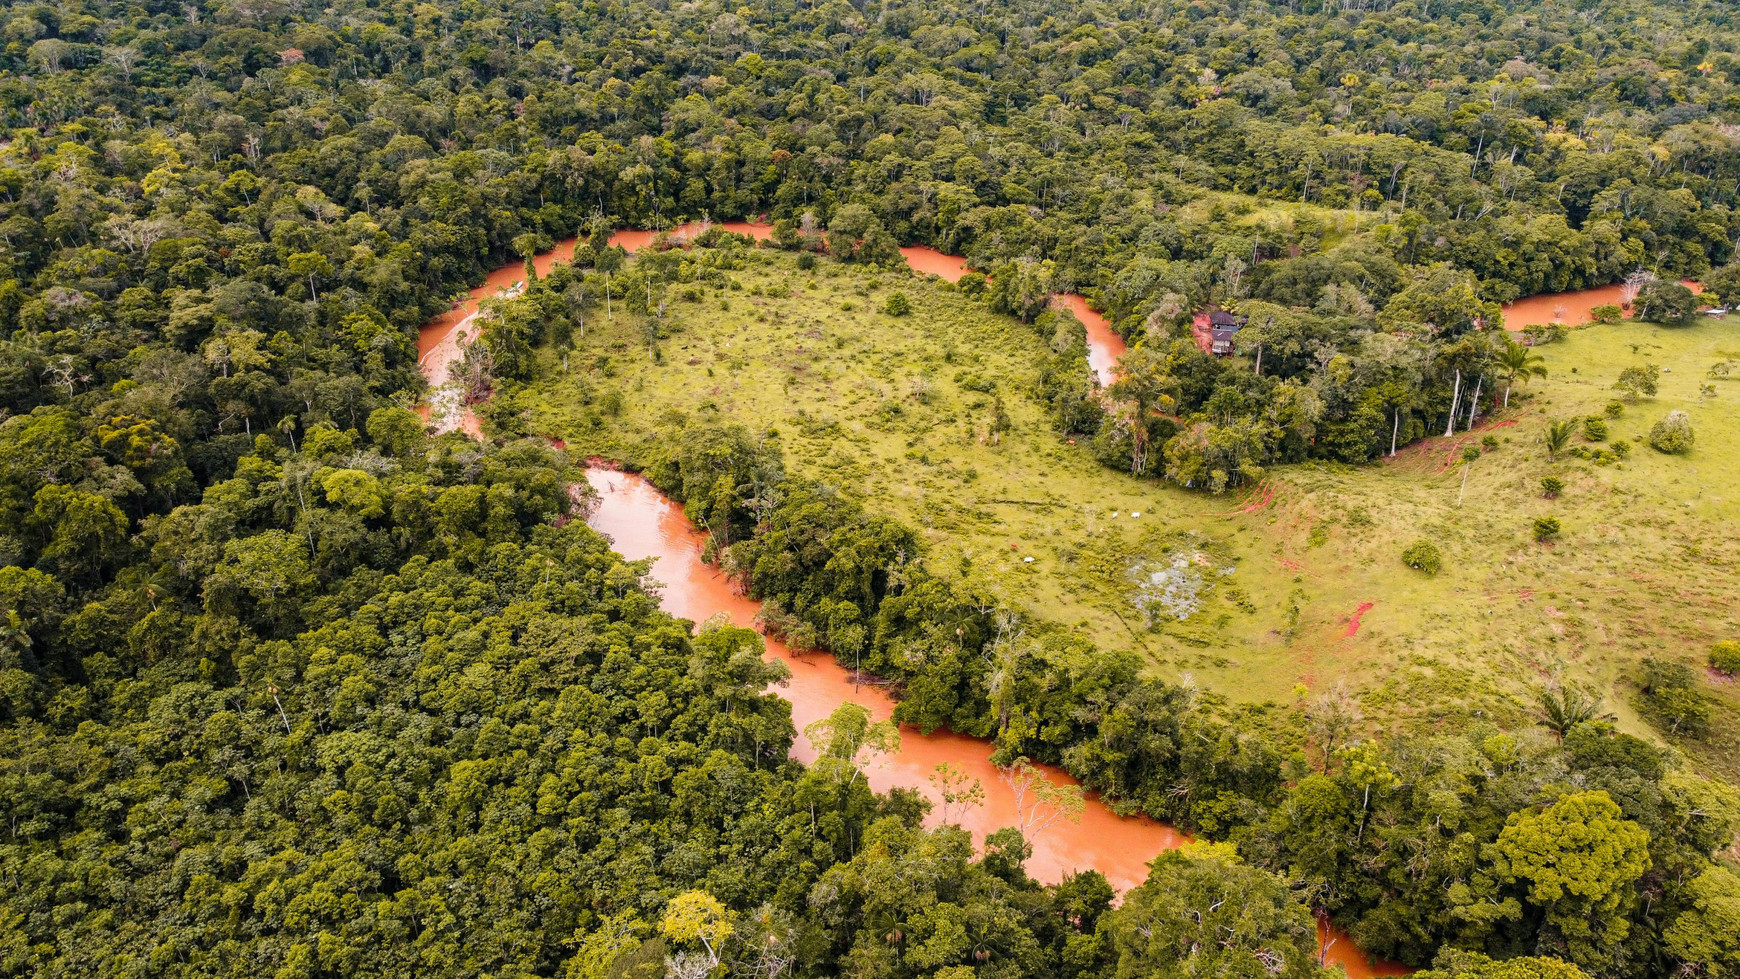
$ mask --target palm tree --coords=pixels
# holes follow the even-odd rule
[[[1556,453],[1565,449],[1569,442],[1575,430],[1575,422],[1571,420],[1551,421],[1545,435],[1545,441],[1549,454],[1549,461],[1556,460]]]
[[[1545,358],[1532,352],[1530,348],[1505,337],[1495,359],[1495,364],[1506,377],[1506,389],[1504,397],[1504,407],[1508,407],[1511,386],[1520,378],[1525,382],[1532,377],[1546,377],[1548,372],[1544,364]]]
[[[1555,677],[1539,692],[1538,699],[1541,710],[1540,723],[1556,734],[1561,741],[1570,730],[1580,724],[1599,719],[1605,719],[1611,716],[1603,711],[1602,699],[1598,693],[1593,693],[1575,684],[1563,683]]]

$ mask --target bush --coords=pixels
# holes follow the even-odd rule
[[[1543,325],[1531,325],[1524,328],[1523,335],[1527,346],[1540,346],[1558,341],[1564,337],[1565,329],[1561,323],[1550,323]]]
[[[1676,410],[1671,412],[1653,426],[1649,436],[1650,445],[1662,453],[1671,454],[1682,454],[1690,451],[1694,443],[1694,433],[1688,416],[1684,411]]]
[[[1645,711],[1668,725],[1673,733],[1696,737],[1704,733],[1709,717],[1709,706],[1698,687],[1695,672],[1683,664],[1651,658],[1642,660],[1643,672],[1642,692]]]
[[[900,317],[911,313],[911,305],[904,293],[896,291],[889,296],[884,306],[884,312],[891,316]]]
[[[1405,565],[1433,576],[1441,570],[1442,560],[1440,552],[1432,542],[1421,539],[1409,545],[1402,553],[1402,559]]]
[[[1713,645],[1709,654],[1709,667],[1729,676],[1740,674],[1740,641],[1726,640]]]
[[[1624,311],[1619,305],[1611,304],[1593,306],[1589,312],[1594,323],[1613,324],[1620,322]]]
[[[1609,418],[1616,419],[1622,416],[1625,410],[1625,406],[1622,401],[1614,400],[1607,403],[1604,409],[1605,415]]]
[[[1647,364],[1642,366],[1631,366],[1622,370],[1614,387],[1623,392],[1627,401],[1634,401],[1641,396],[1655,397],[1659,386],[1660,369],[1658,365]]]
[[[1555,476],[1546,476],[1541,479],[1541,487],[1545,498],[1556,498],[1564,488],[1563,480]]]
[[[1622,459],[1628,455],[1631,450],[1631,444],[1622,440],[1611,443],[1610,451],[1617,456]]]
[[[1608,428],[1605,420],[1599,416],[1589,416],[1583,420],[1583,434],[1586,439],[1593,442],[1605,441],[1608,436]]]
[[[977,297],[985,293],[988,283],[987,277],[983,273],[968,272],[958,280],[957,287],[960,291],[971,297]]]
[[[963,390],[981,393],[993,393],[996,389],[997,383],[994,377],[977,373],[965,371],[960,371],[955,374],[953,379]]]
[[[804,252],[797,257],[797,266],[800,270],[807,271],[815,269],[817,262],[816,256],[812,253]]]
[[[1562,531],[1561,523],[1556,517],[1537,517],[1533,525],[1534,537],[1539,542],[1546,542],[1557,539]]]

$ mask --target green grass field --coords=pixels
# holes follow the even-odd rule
[[[1709,380],[1708,369],[1740,346],[1740,322],[1706,320],[1675,330],[1634,323],[1586,328],[1541,349],[1551,375],[1516,389],[1510,410],[1481,420],[1476,432],[1408,447],[1395,459],[1358,468],[1319,464],[1277,468],[1263,485],[1216,497],[1138,480],[1108,469],[1050,428],[1029,391],[1049,337],[991,313],[947,285],[831,264],[800,273],[790,255],[762,252],[734,276],[743,288],[672,304],[658,363],[650,355],[641,323],[593,321],[566,374],[551,360],[531,397],[534,430],[563,438],[576,453],[643,460],[673,422],[704,420],[775,430],[792,472],[834,484],[923,529],[933,570],[969,577],[1029,613],[1085,633],[1102,648],[1138,651],[1164,676],[1185,677],[1240,701],[1294,702],[1300,687],[1314,692],[1343,682],[1363,695],[1367,718],[1407,727],[1454,725],[1476,714],[1515,724],[1531,715],[1533,692],[1554,669],[1601,688],[1623,727],[1643,729],[1628,705],[1639,658],[1658,655],[1700,666],[1710,642],[1740,635],[1733,522],[1740,513],[1740,380]],[[1548,419],[1600,414],[1622,367],[1647,362],[1664,367],[1659,396],[1628,405],[1609,436],[1633,444],[1628,459],[1607,466],[1565,456],[1550,464],[1539,439]],[[1151,628],[1134,603],[1136,574],[1159,574],[1195,593],[1188,617]],[[1674,407],[1691,413],[1698,441],[1690,455],[1665,457],[1637,439]],[[1418,537],[1435,542],[1445,559],[1434,578],[1403,566],[1400,551]],[[1563,521],[1561,540],[1537,545],[1532,520],[1549,514]],[[897,319],[879,311],[896,287],[911,298],[913,314]],[[1543,499],[1539,480],[1552,473],[1567,484],[1558,500]],[[1465,473],[1460,448],[1497,440]],[[1013,426],[998,439],[988,436],[999,403]],[[1711,684],[1710,695],[1734,704],[1733,688]],[[1692,750],[1725,768],[1722,753]],[[1703,383],[1718,392],[1700,403]]]

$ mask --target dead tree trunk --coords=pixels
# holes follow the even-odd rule
[[[1455,418],[1459,408],[1460,388],[1460,372],[1458,368],[1455,376],[1452,403],[1449,413],[1449,418],[1445,433],[1446,437],[1453,435]]]

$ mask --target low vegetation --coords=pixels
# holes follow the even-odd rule
[[[1720,358],[1721,327],[1589,326],[1540,351],[1551,373],[1510,394],[1512,406],[1472,432],[1427,442],[1361,468],[1308,464],[1274,469],[1260,487],[1218,498],[1129,477],[1057,428],[1055,411],[1042,408],[1046,366],[1073,326],[1060,316],[1045,321],[1049,333],[988,314],[962,291],[824,259],[813,277],[793,277],[789,256],[756,251],[716,302],[672,306],[659,362],[638,352],[639,321],[591,322],[589,368],[562,379],[554,362],[526,401],[533,429],[563,436],[574,450],[651,465],[675,433],[697,424],[738,423],[769,434],[792,473],[829,484],[917,530],[931,568],[1109,651],[1131,651],[1161,676],[1190,677],[1235,699],[1286,704],[1293,686],[1349,681],[1398,726],[1476,716],[1527,719],[1533,683],[1559,665],[1617,696],[1625,670],[1663,645],[1702,649],[1738,624],[1720,596],[1734,583],[1734,552],[1712,528],[1736,516],[1738,500],[1707,490],[1709,469],[1734,465],[1724,458],[1626,454],[1643,432],[1604,393],[1626,369],[1641,365],[1638,403],[1657,410],[1679,407],[1728,432],[1720,401],[1698,408],[1691,380]],[[1144,598],[1130,576],[1168,570],[1177,559],[1216,572],[1171,611]],[[1451,575],[1396,577],[1391,540],[1416,537],[1428,528]],[[1609,437],[1585,455],[1549,457],[1554,418],[1601,418]],[[1533,516],[1560,521],[1557,547],[1534,547]],[[915,312],[896,321],[877,308],[896,289],[909,295]],[[1545,478],[1559,481],[1553,512],[1515,519],[1538,504]],[[1502,603],[1504,617],[1469,613],[1470,595]],[[1351,637],[1348,620],[1363,603],[1373,604]],[[1471,465],[1462,456],[1491,442]]]
[[[1649,435],[1649,442],[1652,447],[1665,454],[1683,454],[1691,451],[1694,444],[1694,434],[1690,418],[1684,410],[1675,410],[1670,412],[1652,426]]]
[[[1430,575],[1436,575],[1442,568],[1442,556],[1436,545],[1427,540],[1418,540],[1402,551],[1403,564]]]

